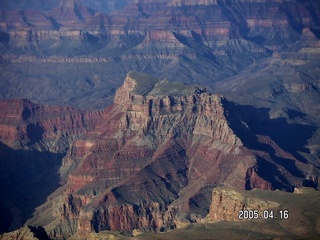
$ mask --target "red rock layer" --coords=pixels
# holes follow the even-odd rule
[[[302,174],[301,169],[308,167],[282,149],[270,137],[257,134],[249,129],[236,106],[229,102],[223,96],[211,94],[203,88],[160,80],[144,74],[131,72],[127,76],[122,86],[118,89],[113,104],[103,111],[101,120],[96,123],[95,127],[73,142],[63,162],[60,172],[66,177],[66,184],[50,197],[49,201],[37,210],[39,216],[30,220],[29,224],[38,224],[49,216],[50,220],[46,228],[52,238],[65,237],[75,234],[84,238],[90,231],[114,230],[128,233],[137,228],[160,232],[179,226],[182,221],[198,221],[209,213],[211,197],[207,193],[215,187],[221,185],[241,189],[274,189],[278,188],[287,190],[305,185],[307,177]],[[263,118],[263,115],[258,114],[249,118]]]
[[[37,45],[46,40],[52,40],[57,41],[64,38],[83,40],[87,37],[106,38],[110,48],[118,48],[117,40],[131,49],[121,57],[132,55],[136,58],[140,57],[138,53],[148,51],[145,47],[148,46],[153,48],[149,55],[158,54],[179,56],[179,54],[186,53],[186,49],[193,45],[192,41],[196,41],[200,44],[213,49],[207,49],[213,52],[216,50],[225,51],[226,44],[230,44],[230,40],[235,40],[241,38],[258,43],[250,50],[251,54],[260,53],[265,53],[265,47],[274,50],[278,47],[295,42],[300,38],[302,28],[317,28],[313,16],[319,9],[318,3],[311,1],[299,2],[291,1],[230,1],[142,1],[129,3],[120,13],[116,11],[108,16],[101,13],[96,13],[77,1],[76,0],[61,1],[60,5],[52,11],[40,12],[34,10],[18,11],[2,11],[1,16],[0,27],[9,34],[11,43],[20,42],[32,42]],[[277,32],[282,31],[281,37]],[[310,13],[312,7],[315,12]],[[280,10],[286,8],[287,12]],[[129,39],[134,40],[130,44]]]
[[[89,130],[94,128],[96,122],[100,119],[102,114],[100,111],[88,112],[79,111],[70,107],[49,106],[36,104],[28,100],[20,99],[13,99],[9,100],[0,100],[0,175],[1,181],[0,188],[2,193],[1,202],[10,213],[8,218],[5,223],[1,222],[1,226],[6,228],[0,231],[7,231],[9,227],[14,230],[22,225],[29,218],[28,214],[42,202],[44,201],[49,192],[55,190],[68,172],[61,170],[60,175],[57,171],[61,165],[62,159],[73,141]],[[37,198],[33,195],[37,193]]]
[[[15,99],[11,100],[4,100],[0,101],[0,140],[7,145],[13,148],[18,148],[22,146],[42,140],[47,141],[54,141],[60,138],[70,138],[70,140],[82,134],[93,127],[102,114],[98,111],[94,112],[82,112],[70,107],[48,106],[39,105],[23,99]]]
[[[69,177],[64,194],[52,203],[54,209],[62,209],[58,215],[54,214],[62,222],[56,228],[48,229],[52,237],[58,237],[67,222],[73,222],[73,231],[63,233],[69,235],[77,232],[84,237],[89,231],[116,230],[130,232],[136,228],[149,229],[155,231],[164,231],[176,227],[180,218],[187,218],[188,212],[192,212],[188,202],[205,186],[224,184],[244,189],[246,184],[245,177],[248,169],[255,164],[255,158],[243,145],[240,139],[235,135],[226,119],[222,96],[209,94],[205,89],[160,81],[142,74],[129,73],[123,85],[116,93],[115,104],[104,110],[104,119],[91,131],[75,142],[65,158],[63,168],[72,167],[76,161],[76,167]],[[163,91],[171,91],[170,95]]]

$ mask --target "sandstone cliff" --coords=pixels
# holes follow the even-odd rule
[[[266,210],[274,209],[280,205],[275,202],[263,200],[263,199],[249,197],[244,194],[232,189],[215,188],[212,193],[212,201],[210,206],[210,210],[208,216],[202,222],[213,222],[225,220],[230,221],[239,221],[239,210],[258,210],[259,216],[263,216],[263,211]]]
[[[179,227],[184,222],[198,222],[210,213],[213,217],[216,213],[219,219],[233,219],[235,213],[221,213],[217,195],[211,196],[212,189],[220,185],[249,190],[255,188],[292,190],[296,187],[317,183],[301,173],[307,165],[300,162],[293,156],[279,147],[273,139],[250,130],[246,124],[250,122],[241,115],[237,106],[229,102],[222,96],[209,93],[205,88],[179,83],[171,83],[140,73],[130,72],[125,79],[124,83],[117,91],[113,104],[103,111],[102,117],[93,130],[89,131],[73,143],[64,159],[60,172],[70,173],[65,185],[50,196],[48,201],[38,209],[36,214],[27,224],[36,225],[45,222],[49,237],[56,238],[73,236],[82,237],[93,231],[97,232],[105,230],[120,231],[128,235],[135,229],[160,232]],[[241,208],[239,202],[235,202],[236,210]],[[223,198],[229,198],[221,193]],[[269,169],[273,169],[271,176]]]
[[[165,80],[160,81],[144,74],[133,73],[128,74],[122,87],[119,88],[115,97],[115,104],[104,110],[103,119],[93,130],[74,142],[63,161],[62,169],[75,168],[69,177],[63,194],[44,204],[45,215],[51,215],[62,223],[55,226],[51,224],[46,226],[51,237],[69,236],[76,233],[82,236],[91,231],[118,230],[129,233],[136,228],[157,231],[164,231],[176,227],[178,219],[188,219],[190,209],[189,200],[207,185],[228,184],[240,188],[245,188],[245,175],[248,168],[254,165],[255,161],[253,155],[244,149],[242,142],[233,132],[226,119],[222,96],[209,94],[204,88],[177,83],[172,84]],[[33,218],[30,223],[34,224],[40,221]],[[68,224],[69,230],[65,229]]]

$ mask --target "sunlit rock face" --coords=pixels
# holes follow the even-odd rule
[[[209,214],[218,220],[234,218],[234,210],[223,215],[223,207],[217,199],[229,199],[223,194],[212,195],[212,189],[221,185],[250,190],[255,188],[292,191],[296,187],[310,186],[319,189],[319,128],[320,124],[319,69],[319,21],[320,11],[319,1],[259,0],[224,1],[220,0],[175,0],[79,1],[75,0],[51,1],[34,0],[28,5],[5,0],[0,8],[0,97],[5,99],[20,98],[33,100],[4,100],[0,102],[0,154],[6,161],[1,161],[1,190],[5,199],[14,200],[9,207],[0,202],[0,207],[9,219],[11,210],[27,208],[26,213],[19,217],[20,224],[44,225],[52,238],[68,237],[74,234],[84,238],[90,231],[117,230],[128,233],[137,228],[154,231],[163,231],[180,226],[186,221],[197,222]],[[84,109],[105,109],[100,111],[82,111],[69,107],[51,107],[55,104],[72,106]],[[165,79],[206,86],[206,88],[178,83],[168,83]],[[133,72],[132,70],[150,73],[156,77]],[[40,196],[34,201],[35,193]]]
[[[239,214],[240,211],[247,210],[257,211],[260,215],[265,210],[275,208],[279,206],[279,204],[275,202],[269,201],[264,200],[259,198],[251,198],[242,193],[237,191],[237,190],[225,188],[218,188],[213,189],[212,196],[212,201],[210,206],[210,210],[208,216],[202,222],[213,222],[225,220],[230,221],[240,221],[244,219]]]
[[[226,100],[223,96],[209,93],[205,88],[176,82],[170,83],[142,73],[130,72],[126,77],[122,86],[117,90],[114,100],[114,104],[104,109],[94,128],[89,130],[73,142],[62,162],[60,172],[64,177],[64,186],[55,191],[46,203],[37,209],[36,217],[29,220],[28,224],[36,225],[47,220],[46,229],[50,237],[55,238],[72,236],[84,237],[92,231],[113,230],[130,234],[135,228],[160,232],[175,228],[187,221],[197,222],[206,217],[216,203],[212,203],[212,189],[218,186],[226,186],[244,190],[252,188],[289,190],[309,184],[317,185],[317,181],[309,180],[299,172],[287,168],[285,164],[295,164],[299,161],[293,156],[279,147],[276,143],[268,137],[251,131],[239,114],[238,106]],[[216,220],[224,217],[217,211]],[[248,138],[252,138],[252,142],[255,146],[248,144]],[[231,219],[233,213],[229,212],[226,217]],[[308,166],[300,163],[299,169]],[[268,172],[269,167],[273,171],[273,175]],[[280,158],[282,163],[277,162]]]
[[[58,237],[64,227],[72,218],[74,222],[73,230],[62,234],[76,234],[84,235],[91,231],[100,231],[105,229],[129,232],[137,228],[149,229],[155,231],[164,231],[175,227],[177,223],[179,214],[185,219],[190,207],[188,202],[201,188],[211,184],[221,184],[225,182],[240,188],[245,188],[245,177],[247,169],[255,163],[253,155],[245,150],[241,141],[233,132],[226,119],[223,104],[224,98],[219,95],[212,95],[203,87],[190,86],[180,83],[172,84],[165,80],[159,80],[144,74],[131,72],[126,77],[124,83],[117,91],[113,105],[104,110],[104,120],[91,131],[75,142],[63,161],[65,169],[77,162],[77,166],[68,179],[66,186],[66,192],[57,199],[46,204],[53,204],[53,209],[62,209],[60,213],[54,213],[55,217],[61,219],[62,223],[49,231],[50,236]],[[240,166],[237,159],[244,158]]]

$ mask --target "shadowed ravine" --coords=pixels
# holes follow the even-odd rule
[[[35,150],[15,150],[1,143],[0,150],[1,161],[0,172],[0,180],[1,202],[6,204],[6,208],[12,209],[11,214],[6,214],[2,215],[1,220],[2,233],[11,230],[9,231],[15,230],[23,226],[26,221],[33,216],[35,209],[46,201],[48,196],[60,186],[59,168],[61,167],[62,160],[66,153],[39,152]]]
[[[259,156],[257,160],[259,168],[258,171],[261,176],[269,182],[273,184],[274,188],[278,189],[282,189],[286,191],[293,191],[294,186],[283,175],[279,169],[285,169],[289,174],[302,179],[304,179],[305,169],[298,169],[299,162],[305,164],[312,164],[300,152],[310,153],[309,149],[305,147],[308,141],[317,130],[317,126],[300,124],[288,123],[288,119],[282,118],[270,119],[270,109],[264,108],[255,108],[252,106],[241,105],[226,101],[225,104],[228,108],[230,126],[231,126],[235,133],[241,140],[245,146],[253,150],[267,152],[270,158],[265,160],[264,156]],[[272,141],[279,147],[289,154],[287,157],[280,157],[275,148],[270,144]],[[318,182],[314,182],[310,179],[305,179],[303,185],[311,187],[318,188]],[[304,116],[304,114],[292,110],[290,116],[291,118]],[[260,136],[264,136],[269,138],[261,140]],[[247,184],[246,189],[251,189],[250,184]],[[295,161],[291,160],[294,156]]]

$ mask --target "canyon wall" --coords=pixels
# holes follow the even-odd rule
[[[306,176],[297,174],[286,164],[298,164],[300,171],[307,166],[301,163],[293,156],[279,147],[276,142],[266,136],[258,135],[246,127],[247,120],[238,115],[239,109],[222,96],[209,93],[205,88],[181,83],[171,83],[140,73],[130,72],[115,95],[114,104],[105,109],[95,127],[74,141],[62,162],[61,172],[68,172],[69,176],[65,180],[65,185],[52,194],[47,202],[37,209],[36,217],[29,219],[28,224],[37,225],[43,222],[49,222],[45,227],[51,238],[66,238],[72,235],[84,238],[92,231],[97,232],[105,230],[118,231],[130,235],[134,229],[159,232],[176,228],[186,222],[200,222],[209,214],[214,220],[223,219],[232,220],[235,213],[225,213],[214,210],[214,206],[220,209],[218,200],[229,196],[214,192],[214,197],[207,193],[219,186],[230,186],[236,189],[280,189],[289,191],[295,187],[302,187],[309,183]],[[263,146],[259,150],[248,144],[248,136],[256,140],[251,142]],[[267,174],[266,166],[274,170],[274,175]]]
[[[3,71],[1,77],[5,79],[16,79],[8,84],[2,82],[0,94],[4,97],[27,97],[34,100],[57,105],[68,103],[73,106],[85,108],[103,108],[113,101],[105,101],[106,95],[114,97],[115,89],[119,87],[127,72],[132,71],[142,71],[159,77],[207,86],[211,90],[215,90],[214,84],[237,74],[258,61],[269,58],[284,51],[298,51],[300,47],[297,43],[302,37],[303,29],[310,29],[318,39],[319,5],[317,1],[171,1],[126,1],[121,4],[111,3],[86,3],[82,1],[68,0],[49,10],[28,9],[24,10],[1,10],[0,32],[0,58]],[[51,92],[46,91],[31,95],[27,90],[27,85],[32,85],[36,90],[41,87],[33,83],[40,76],[46,76],[45,81],[41,78],[45,86],[50,86],[59,98],[54,98]],[[80,91],[68,91],[69,87],[64,78],[75,84]],[[80,69],[67,71],[74,68],[74,63],[82,63]],[[42,66],[29,73],[29,67]],[[96,63],[93,71],[88,63]],[[16,77],[14,73],[22,71],[22,75]],[[57,75],[55,69],[60,69],[61,74]],[[101,88],[106,88],[106,92],[101,93]],[[95,10],[90,9],[88,5],[92,6]],[[58,81],[59,85],[51,84]],[[45,74],[41,69],[47,69]]]
[[[215,220],[227,219],[234,220],[236,210],[224,211],[220,197],[230,204],[231,209],[241,209],[240,202],[215,188],[228,185],[236,189],[261,189],[290,191],[305,186],[319,189],[319,57],[320,7],[318,1],[260,0],[225,1],[221,0],[174,0],[160,1],[154,0],[102,1],[88,2],[73,0],[64,0],[59,3],[32,2],[27,9],[22,7],[23,3],[4,2],[0,9],[0,97],[7,100],[0,100],[0,124],[1,190],[4,194],[0,202],[0,207],[6,217],[12,220],[1,229],[15,229],[27,221],[32,225],[44,225],[51,238],[86,237],[90,231],[115,230],[130,235],[134,229],[159,232],[179,227],[187,222],[199,222],[209,214]],[[175,80],[204,86],[208,88],[179,83]],[[24,100],[12,100],[12,98],[27,98],[39,104]],[[156,75],[152,77],[131,70],[140,71]],[[78,110],[64,105],[92,110]],[[91,111],[98,108],[105,110]]]
[[[0,128],[1,184],[0,186],[2,194],[0,203],[3,210],[3,214],[0,221],[1,231],[14,230],[19,227],[29,218],[33,212],[34,208],[41,204],[46,200],[46,196],[52,192],[60,186],[60,182],[65,177],[63,173],[59,174],[59,168],[62,163],[62,159],[70,147],[71,143],[80,136],[89,130],[94,128],[95,124],[101,117],[102,113],[98,111],[90,112],[85,112],[74,109],[70,107],[40,105],[24,99],[0,100]],[[36,194],[37,198],[33,198]]]
[[[97,119],[103,114],[99,111],[93,112],[82,112],[70,107],[50,106],[46,106],[35,104],[28,100],[22,99],[14,99],[12,100],[4,100],[0,101],[0,106],[1,110],[0,117],[1,126],[0,129],[0,137],[1,141],[12,148],[16,148],[32,144],[40,140],[47,141],[57,141],[61,138],[66,138],[70,137],[70,141],[74,137],[79,136],[93,127]],[[48,148],[54,152],[55,149]],[[60,152],[60,148],[55,150]]]

